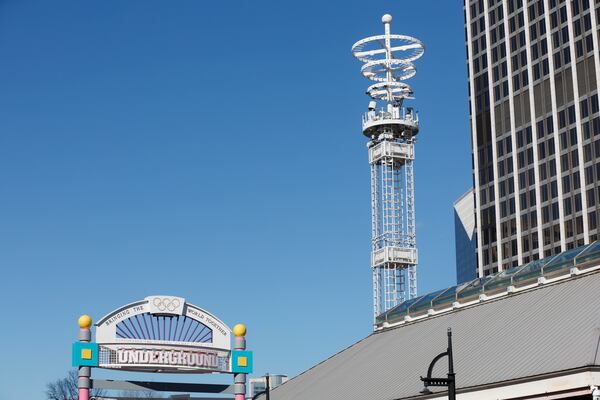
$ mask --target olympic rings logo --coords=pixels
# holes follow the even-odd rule
[[[180,300],[176,298],[167,298],[169,297],[162,298],[158,298],[158,297],[153,299],[153,305],[160,311],[168,311],[172,312],[179,308],[180,304]]]

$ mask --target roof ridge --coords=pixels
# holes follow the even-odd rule
[[[465,305],[443,312],[436,313],[434,314],[415,318],[412,320],[401,323],[395,323],[390,326],[376,330],[374,334],[382,333],[419,323],[436,318],[481,306],[512,298],[539,290],[543,290],[558,285],[565,284],[589,277],[600,273],[600,269],[596,270],[586,271],[578,275],[570,276],[564,279],[548,282],[543,284],[525,288],[519,291],[489,298],[487,300]],[[597,351],[600,351],[600,336],[599,339],[599,346]],[[438,292],[437,291],[436,290],[427,294]],[[442,291],[451,288],[437,290]]]

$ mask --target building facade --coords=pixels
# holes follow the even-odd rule
[[[477,277],[476,245],[475,224],[474,202],[473,198],[474,194],[472,189],[460,197],[454,204],[455,242],[456,268],[457,284],[471,281]]]
[[[261,376],[263,377],[251,378],[249,380],[249,384],[248,399],[251,400],[255,398],[258,395],[265,392],[267,385],[267,381],[266,376]],[[288,375],[269,375],[269,385],[270,389],[273,389],[288,381]]]
[[[600,20],[600,0],[465,0],[465,22],[471,120],[478,275],[482,276],[564,251],[597,239],[598,223],[600,168],[600,115],[597,84],[600,80],[600,62],[598,28]]]

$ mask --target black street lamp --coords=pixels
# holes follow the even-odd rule
[[[265,377],[266,385],[266,400],[270,400],[270,378],[268,372]]]
[[[448,400],[456,400],[456,395],[455,376],[453,363],[452,342],[452,333],[449,327],[447,333],[448,337],[448,346],[447,351],[440,354],[433,359],[429,366],[427,375],[424,379],[421,375],[420,379],[424,382],[424,389],[419,393],[424,394],[433,394],[428,388],[428,386],[448,386]],[[446,356],[448,357],[448,371],[447,378],[432,378],[433,369],[437,361]]]

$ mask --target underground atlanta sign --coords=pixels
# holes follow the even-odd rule
[[[186,302],[184,298],[171,296],[149,296],[142,300],[129,304],[117,309],[100,319],[96,324],[96,342],[76,342],[73,346],[73,364],[77,366],[90,366],[111,369],[140,372],[183,373],[251,373],[251,352],[232,350],[232,330],[218,318],[203,309]]]

